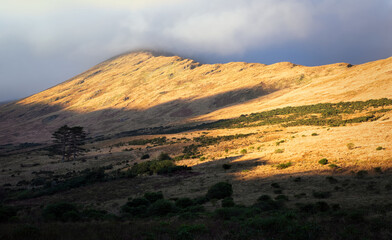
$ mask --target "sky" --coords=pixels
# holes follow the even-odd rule
[[[205,63],[224,63],[234,61],[257,62],[267,64],[285,61],[311,66],[342,62],[356,64],[392,57],[392,0],[201,0],[0,0],[0,102],[26,97],[60,83],[111,57],[126,52],[141,49],[147,49],[163,51]]]

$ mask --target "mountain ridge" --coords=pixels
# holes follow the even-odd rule
[[[257,63],[234,62],[223,64],[202,64],[191,59],[186,59],[176,56],[156,56],[148,52],[132,52],[109,59],[70,79],[53,87],[19,101],[0,106],[0,121],[1,139],[0,144],[24,142],[44,142],[50,140],[50,133],[63,124],[83,125],[94,136],[133,130],[146,127],[153,127],[212,121],[283,106],[354,100],[365,100],[373,98],[392,97],[392,58],[385,59],[354,66],[347,63],[339,63],[313,67],[308,67],[285,62],[268,65]]]

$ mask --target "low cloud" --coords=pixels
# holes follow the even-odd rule
[[[278,61],[292,61],[299,64],[316,65],[345,61],[356,64],[392,55],[392,19],[391,15],[392,5],[390,0],[302,0],[298,1],[284,0],[189,0],[185,1],[175,0],[166,1],[150,0],[119,1],[91,0],[48,1],[44,0],[31,1],[25,0],[15,1],[5,0],[0,11],[0,82],[0,100],[19,97],[34,93],[61,82],[95,64],[117,54],[134,49],[158,49],[189,57],[203,60],[204,62],[257,61],[268,64]]]

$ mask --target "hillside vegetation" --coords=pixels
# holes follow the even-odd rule
[[[307,67],[286,63],[270,65],[239,63],[204,65],[177,57],[154,56],[149,53],[131,53],[107,61],[64,83],[18,102],[0,106],[1,141],[0,152],[0,239],[254,239],[392,239],[392,205],[390,201],[392,191],[392,133],[391,58],[356,66],[341,64],[316,67]],[[63,124],[84,126],[88,133],[82,155],[62,161],[62,155],[56,155],[49,137]]]

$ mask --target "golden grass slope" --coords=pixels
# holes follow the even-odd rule
[[[123,55],[104,62],[81,74],[59,85],[19,101],[0,106],[0,144],[23,142],[37,142],[48,141],[52,131],[63,124],[82,125],[94,136],[142,128],[213,120],[290,105],[301,105],[322,102],[332,102],[373,99],[392,96],[392,58],[377,61],[355,66],[343,63],[314,67],[307,67],[284,62],[270,65],[238,62],[223,64],[201,64],[192,60],[173,56],[155,56],[148,52],[137,52]]]

